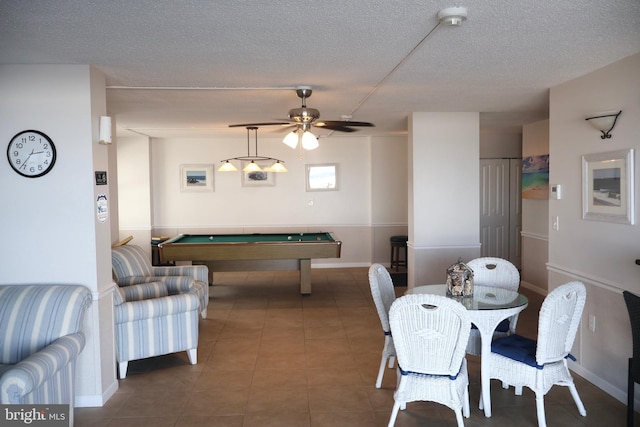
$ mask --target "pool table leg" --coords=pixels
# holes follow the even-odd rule
[[[311,294],[311,259],[300,259],[300,293],[303,295],[307,295]]]

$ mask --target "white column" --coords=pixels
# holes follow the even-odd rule
[[[411,113],[409,120],[409,240],[408,244],[409,270],[409,286],[444,283],[446,276],[446,268],[457,261],[460,256],[464,261],[480,255],[479,222],[479,113]]]
[[[2,65],[0,71],[0,117],[4,117],[0,129],[0,138],[7,141],[20,130],[33,129],[43,132],[53,140],[57,150],[56,162],[51,172],[39,178],[28,179],[20,176],[7,167],[0,168],[0,200],[7,201],[0,208],[0,216],[7,225],[3,230],[3,237],[14,244],[2,253],[3,265],[1,283],[11,284],[38,283],[82,284],[92,291],[93,302],[85,317],[86,345],[78,360],[76,383],[76,406],[100,406],[119,387],[115,375],[111,265],[111,225],[109,219],[97,214],[97,197],[102,194],[109,194],[110,185],[114,185],[115,177],[108,175],[108,185],[96,185],[94,171],[109,171],[109,146],[98,144],[98,117],[106,114],[105,76],[88,65]],[[109,217],[116,213],[108,210]]]

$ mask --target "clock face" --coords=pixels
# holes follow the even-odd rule
[[[9,143],[7,150],[7,156],[9,163],[15,172],[23,176],[31,178],[41,177],[49,172],[54,166],[56,159],[56,151],[55,146],[51,139],[44,133],[34,130],[27,130],[19,133],[13,137]]]

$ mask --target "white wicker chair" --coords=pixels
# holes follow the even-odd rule
[[[390,308],[396,297],[392,279],[387,269],[382,264],[373,264],[369,269],[369,281],[372,295],[381,323],[385,338],[379,370],[378,376],[376,382],[376,388],[380,388],[382,383],[386,363],[389,368],[393,368],[396,356],[396,352],[390,330],[388,313]]]
[[[568,387],[580,414],[586,417],[586,411],[578,393],[567,365],[567,358],[575,359],[570,353],[577,331],[586,299],[586,289],[581,282],[575,281],[560,286],[548,294],[540,309],[537,341],[514,334],[507,337],[497,339],[492,342],[492,350],[490,362],[490,378],[500,379],[504,383],[515,386],[517,390],[525,385],[535,392],[538,423],[540,427],[546,427],[544,396],[554,384]]]
[[[389,313],[389,319],[398,361],[398,369],[401,375],[394,396],[395,401],[389,423],[390,427],[394,425],[399,409],[406,407],[406,403],[416,401],[433,401],[449,407],[455,412],[458,426],[463,427],[463,416],[469,418],[468,374],[465,353],[471,324],[467,310],[459,303],[446,297],[427,294],[414,294],[400,297],[393,303]]]
[[[465,264],[474,271],[474,286],[490,286],[514,291],[518,290],[520,282],[520,274],[516,267],[509,261],[501,258],[489,257],[481,257],[469,261]],[[503,337],[515,333],[518,316],[517,314],[500,323],[494,333],[493,338]],[[481,337],[479,332],[474,326],[472,329],[466,351],[468,354],[477,355],[481,355]]]

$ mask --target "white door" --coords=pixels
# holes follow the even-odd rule
[[[520,204],[520,159],[480,159],[480,228],[481,256],[499,257],[510,260],[515,266],[520,267],[520,229],[521,225]]]

